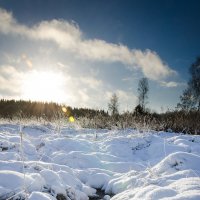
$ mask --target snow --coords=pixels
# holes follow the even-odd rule
[[[40,192],[32,192],[28,199],[29,200],[55,200],[57,199],[52,196],[51,195]]]
[[[27,124],[22,126],[22,145],[20,141],[20,124],[12,123],[0,124],[0,199],[5,199],[13,197],[32,200],[52,200],[63,198],[74,200],[87,200],[91,197],[95,198],[97,196],[96,192],[100,189],[105,191],[105,195],[100,198],[105,200],[148,199],[155,200],[159,199],[168,200],[190,199],[195,200],[200,199],[200,136],[176,134],[172,132],[139,131],[131,129],[119,130],[110,130],[84,129],[67,125],[60,127],[59,133],[56,126],[52,124]]]

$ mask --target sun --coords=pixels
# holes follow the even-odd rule
[[[50,71],[33,71],[26,75],[26,76],[23,81],[22,92],[22,98],[30,100],[40,101],[51,102],[56,102],[60,103],[65,101],[66,99],[65,86],[65,80],[61,73],[57,73]]]

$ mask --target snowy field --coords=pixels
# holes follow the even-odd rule
[[[137,200],[156,200],[160,199],[165,200],[200,200],[200,137],[180,134],[160,132],[139,132],[131,129],[123,130],[103,130],[72,128],[63,126],[58,132],[52,124],[42,125],[29,125],[23,126],[21,135],[19,125],[12,123],[0,124],[0,200],[9,199],[17,200],[21,199],[38,200],[62,200],[66,199],[71,200],[104,199],[120,200],[118,199],[128,200],[132,199]],[[105,193],[105,197],[97,197],[96,191],[100,189]]]

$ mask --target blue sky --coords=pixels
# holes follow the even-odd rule
[[[150,90],[148,107],[154,110],[161,111],[161,106],[165,109],[175,107],[179,100],[180,95],[184,89],[189,78],[188,68],[199,54],[200,50],[200,24],[199,1],[155,1],[136,1],[132,0],[98,1],[93,0],[87,1],[48,0],[44,1],[32,0],[0,0],[0,83],[0,98],[8,98],[42,100],[49,100],[63,102],[73,106],[80,106],[107,109],[107,103],[112,93],[116,92],[119,97],[121,110],[132,110],[137,104],[137,84],[139,79],[145,76],[149,79]]]

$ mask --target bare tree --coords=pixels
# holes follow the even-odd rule
[[[184,94],[180,96],[180,103],[178,103],[177,107],[182,109],[185,110],[195,109],[196,108],[199,112],[200,110],[200,57],[198,57],[194,63],[191,66],[189,70],[189,72],[191,76],[190,80],[189,80],[187,89],[182,93]]]
[[[141,78],[139,81],[138,86],[138,98],[139,104],[143,110],[144,112],[145,108],[145,107],[148,102],[147,99],[148,101],[148,96],[149,88],[148,79],[144,77],[145,78]]]
[[[194,95],[196,104],[198,111],[200,111],[200,57],[198,57],[195,62],[191,65],[190,69],[191,79],[188,84],[192,91],[193,95]]]
[[[180,103],[177,104],[177,108],[179,109],[180,108],[181,110],[190,111],[191,109],[195,109],[195,103],[194,96],[191,89],[189,88],[187,88],[180,97]]]
[[[111,98],[109,103],[108,104],[108,110],[110,111],[111,115],[117,115],[119,113],[118,108],[119,107],[118,96],[117,97],[116,93],[113,93],[112,97]]]

